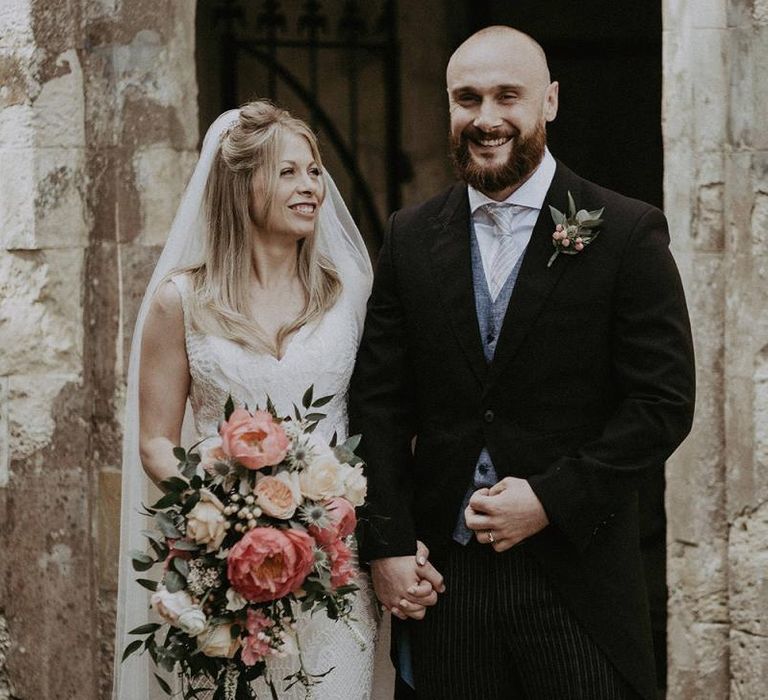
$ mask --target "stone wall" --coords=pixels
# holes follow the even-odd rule
[[[195,157],[197,127],[193,35],[195,3],[187,0],[68,0],[4,0],[0,5],[0,394],[0,516],[4,522],[0,544],[0,698],[108,698],[112,658],[113,615],[119,521],[121,405],[127,348],[138,302]]]
[[[664,81],[665,205],[688,293],[698,361],[698,403],[693,433],[667,468],[670,697],[687,699],[768,698],[768,345],[768,257],[766,251],[768,216],[768,125],[765,120],[765,89],[768,84],[768,4],[763,0],[667,0],[664,6]]]

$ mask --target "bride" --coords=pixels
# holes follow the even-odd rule
[[[117,641],[114,699],[147,700],[153,685],[145,655],[134,655],[121,665],[118,657],[129,639],[125,632],[147,620],[147,596],[133,580],[127,551],[142,548],[140,504],[149,502],[138,461],[155,484],[178,473],[172,447],[182,444],[182,429],[188,404],[197,435],[215,435],[225,399],[231,394],[236,405],[263,406],[268,394],[280,415],[287,415],[311,384],[317,396],[334,395],[316,432],[328,440],[335,431],[341,441],[347,432],[346,397],[372,279],[371,266],[363,241],[336,187],[322,167],[316,139],[306,124],[267,101],[255,101],[221,115],[207,132],[200,157],[142,304],[133,341],[129,375],[123,474],[123,499]],[[335,622],[322,615],[300,617],[298,632],[306,669],[312,674],[332,670],[313,691],[313,698],[362,700],[371,696],[377,616],[369,580],[361,574],[350,626]],[[290,658],[268,660],[268,674],[278,683],[297,669],[298,661]],[[272,697],[261,679],[253,686],[258,698]],[[298,684],[280,698],[304,697],[303,688]]]

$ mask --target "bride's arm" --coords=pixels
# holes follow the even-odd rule
[[[140,456],[145,472],[157,484],[172,476],[178,476],[177,460],[172,453],[174,447],[179,445],[181,429],[190,382],[185,342],[183,311],[179,291],[170,280],[160,287],[153,300],[144,325],[141,350],[139,390],[140,438]]]

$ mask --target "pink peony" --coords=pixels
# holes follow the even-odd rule
[[[310,536],[302,531],[290,529],[262,528],[253,529],[246,533],[240,541],[232,547],[228,556],[228,577],[233,588],[249,601],[256,602],[266,602],[278,599],[292,592],[300,587],[311,570],[314,562],[313,553],[314,542]]]
[[[315,526],[310,526],[309,531],[316,541],[322,545],[328,545],[343,537],[345,537],[354,532],[356,525],[356,519],[355,510],[351,503],[346,499],[342,497],[338,497],[332,499],[325,504],[331,524],[324,528],[319,528]]]
[[[241,408],[234,410],[229,419],[220,426],[219,431],[222,440],[221,449],[227,455],[249,469],[260,469],[264,467],[277,465],[284,459],[288,449],[289,441],[282,426],[274,420],[269,412],[257,411],[253,414]]]
[[[241,657],[244,664],[250,666],[260,661],[273,652],[269,639],[263,631],[269,629],[273,623],[262,611],[256,611],[250,608],[247,612],[247,620],[245,626],[247,630],[248,634],[242,641],[242,648]]]
[[[335,588],[348,584],[353,580],[357,572],[354,565],[351,551],[347,545],[341,540],[337,540],[324,548],[329,556],[331,564],[331,584]]]

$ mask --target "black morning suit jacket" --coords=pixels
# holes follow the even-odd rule
[[[362,560],[413,554],[417,537],[429,546],[433,562],[439,569],[480,451],[487,446],[500,479],[510,475],[528,479],[552,523],[525,544],[586,629],[643,698],[654,698],[655,684],[648,609],[638,539],[637,484],[652,470],[659,470],[691,428],[694,399],[694,366],[689,320],[678,271],[670,253],[667,223],[660,210],[587,182],[559,163],[526,252],[490,366],[484,359],[475,308],[470,257],[470,215],[466,185],[459,184],[419,206],[397,212],[391,218],[381,253],[350,394],[350,428],[363,436],[359,454],[367,461],[368,503],[361,517],[360,548]],[[548,205],[565,212],[569,190],[579,209],[605,209],[599,238],[576,255],[560,255],[548,269],[554,226]]]

